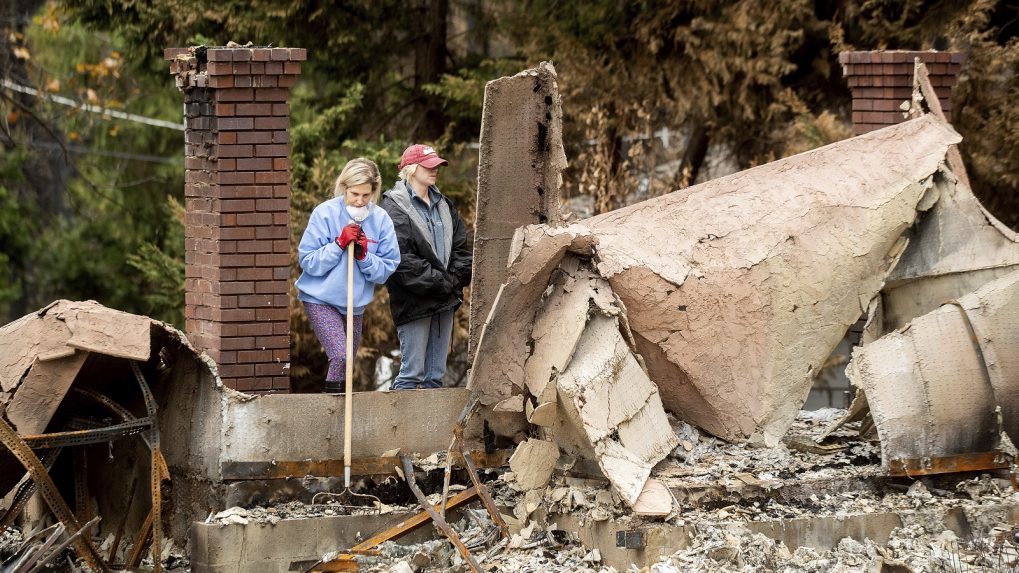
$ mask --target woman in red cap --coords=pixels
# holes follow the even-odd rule
[[[467,242],[466,227],[451,201],[439,192],[435,184],[439,167],[449,164],[429,146],[416,144],[405,149],[400,162],[400,179],[393,188],[386,192],[380,205],[390,216],[393,222],[400,252],[400,264],[386,283],[389,290],[391,310],[399,338],[402,357],[399,374],[392,385],[393,389],[440,388],[442,384],[451,337],[454,313],[462,302],[462,290],[471,282],[472,252]]]

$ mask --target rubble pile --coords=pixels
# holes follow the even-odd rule
[[[956,146],[962,141],[937,105],[923,64],[918,62],[908,121],[580,221],[554,217],[515,230],[485,322],[472,322],[472,340],[477,340],[468,388],[480,395],[487,412],[518,412],[532,426],[510,463],[524,491],[545,488],[553,467],[571,466],[605,477],[635,516],[668,516],[668,490],[697,496],[697,486],[731,483],[742,492],[780,488],[782,478],[825,479],[842,475],[841,467],[871,467],[878,451],[883,467],[865,471],[915,475],[1008,468],[1012,459],[1003,454],[999,414],[1006,432],[1015,432],[1019,403],[1014,387],[1019,364],[1010,352],[1019,310],[1019,237],[985,212],[973,194]],[[812,443],[796,439],[792,425],[827,357],[861,318],[868,320],[848,374],[860,392],[851,419],[880,433],[880,451],[865,443],[842,447],[835,436]],[[759,446],[765,449],[709,453],[713,442],[702,440],[694,426],[730,443]],[[827,461],[805,469],[792,451],[825,454]],[[708,460],[704,472],[683,465]],[[493,190],[479,187],[478,204]]]
[[[881,546],[868,539],[861,543],[850,538],[843,538],[836,547],[824,552],[803,546],[792,552],[783,544],[760,534],[738,529],[705,528],[692,542],[691,547],[663,559],[646,569],[650,573],[697,573],[779,571],[790,573],[843,573],[863,571],[911,573],[930,572],[987,572],[1014,571],[1019,564],[1019,540],[1015,529],[1002,529],[987,537],[967,540],[960,539],[950,530],[937,531],[918,524],[895,529],[886,546]]]
[[[578,460],[561,457],[544,487],[522,484],[516,471],[504,471],[486,484],[513,533],[500,541],[497,529],[484,509],[465,509],[463,517],[452,524],[476,560],[489,572],[601,572],[618,571],[606,563],[600,550],[571,524],[610,524],[613,530],[646,530],[651,527],[679,540],[682,549],[643,569],[633,566],[627,571],[668,572],[775,571],[804,572],[841,571],[909,572],[934,571],[1010,571],[1016,563],[1014,532],[1001,508],[1016,507],[1019,496],[1007,479],[986,474],[935,476],[915,480],[891,477],[882,469],[879,443],[858,437],[857,422],[827,434],[828,427],[846,413],[839,408],[800,412],[783,442],[764,449],[727,443],[673,419],[680,445],[654,469],[652,476],[678,496],[669,515],[658,519],[637,517],[607,479],[578,477]],[[879,539],[841,539],[835,547],[788,546],[774,536],[762,533],[759,526],[832,518],[842,520],[870,514],[896,516],[901,524]],[[448,542],[437,540],[411,545],[382,544],[379,556],[357,558],[363,572],[396,573],[470,570]],[[962,536],[946,528],[949,515],[962,515],[970,530],[989,534]],[[821,436],[828,436],[829,446],[816,445]],[[258,507],[248,515],[261,515]]]
[[[987,572],[1014,571],[1019,565],[1019,528],[995,527],[988,536],[963,539],[935,522],[918,519],[892,531],[886,543],[865,539],[861,542],[846,537],[830,550],[820,550],[807,546],[791,549],[782,543],[735,522],[700,523],[689,529],[687,547],[643,569],[634,566],[625,571],[659,573],[697,573],[777,571],[811,573],[865,571],[888,572]],[[511,538],[490,548],[477,548],[475,555],[486,571],[493,573],[616,572],[615,568],[602,564],[599,549],[589,550],[575,540],[571,533],[559,530],[536,528],[533,524]],[[361,570],[373,573],[409,573],[451,571],[467,571],[458,554],[444,541],[434,540],[425,543],[403,546],[388,542],[380,547],[381,556],[360,559]],[[985,496],[981,501],[969,500],[967,496],[940,500],[920,485],[878,502],[886,510],[915,509],[924,505],[943,504],[964,508],[989,501]],[[472,516],[461,521],[457,526],[469,546],[492,527],[483,512],[473,512]],[[967,483],[994,487],[992,479],[978,478]],[[824,500],[819,505],[835,506],[839,500]],[[1011,501],[1019,501],[1019,494],[1012,494]],[[738,513],[729,517],[739,519]]]

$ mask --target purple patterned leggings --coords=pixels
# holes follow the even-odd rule
[[[327,356],[329,365],[326,377],[326,382],[345,382],[346,356],[346,316],[337,309],[331,306],[305,302],[304,304],[309,321]],[[362,331],[363,316],[356,314],[353,318],[353,352],[355,356],[359,347]]]

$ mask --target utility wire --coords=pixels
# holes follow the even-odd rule
[[[182,162],[178,159],[152,155],[137,154],[133,153],[110,150],[97,149],[68,143],[64,146],[68,152],[83,155],[97,155],[122,159],[154,163],[173,164],[179,164]],[[60,150],[61,146],[53,143],[38,141],[21,144],[30,147],[48,149]]]
[[[110,109],[95,105],[79,102],[62,96],[40,93],[37,89],[15,83],[0,77],[0,85],[13,91],[30,95],[56,103],[90,112],[147,125],[182,131],[186,130],[183,123],[176,123]]]

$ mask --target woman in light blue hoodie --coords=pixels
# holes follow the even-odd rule
[[[303,301],[310,324],[328,356],[329,365],[326,377],[326,392],[342,392],[346,365],[346,312],[353,312],[353,346],[355,355],[361,338],[363,312],[366,305],[373,299],[375,286],[384,283],[400,263],[400,252],[392,221],[387,212],[376,205],[381,189],[381,177],[376,163],[364,158],[357,158],[347,163],[337,179],[334,188],[334,198],[317,206],[311,216],[298,248],[299,263],[303,271],[296,283],[299,299]],[[353,308],[347,309],[347,290],[348,246],[354,243]]]

